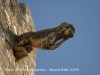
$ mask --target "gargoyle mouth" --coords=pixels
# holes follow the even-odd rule
[[[69,32],[69,36],[70,38],[74,37],[74,33],[76,32],[70,29]]]

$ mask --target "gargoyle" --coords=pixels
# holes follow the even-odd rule
[[[74,37],[75,29],[73,25],[71,24],[69,24],[65,22],[64,22],[58,26],[54,28],[47,29],[35,32],[30,31],[30,32],[25,33],[19,36],[16,35],[15,38],[15,42],[17,42],[17,44],[14,48],[14,53],[17,60],[19,60],[28,55],[28,52],[29,54],[32,50],[32,47],[37,48],[43,49],[46,50],[53,50],[55,49],[64,43],[64,42],[70,38]]]

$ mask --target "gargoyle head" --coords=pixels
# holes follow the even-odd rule
[[[71,24],[69,24],[65,22],[60,25],[63,25],[64,29],[63,36],[66,38],[67,37],[71,38],[74,37],[75,31],[75,29],[73,25]]]

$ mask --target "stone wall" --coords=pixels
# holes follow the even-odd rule
[[[34,22],[33,22],[31,14],[29,9],[28,6],[22,3],[18,4],[17,1],[18,0],[0,0],[0,75],[34,75],[33,69],[34,70],[36,66],[36,61],[35,63],[36,57],[36,49],[32,49],[34,50],[30,53],[28,54],[30,55],[22,59],[17,63],[15,63],[15,58],[13,54],[14,37],[14,35],[19,35],[26,32],[31,31],[35,31]]]

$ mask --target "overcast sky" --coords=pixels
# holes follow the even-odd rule
[[[52,51],[44,50],[37,50],[36,65],[36,69],[42,68],[48,70],[44,72],[42,71],[36,72],[36,74],[34,75],[100,75],[100,0],[19,0],[19,2],[22,2],[28,5],[31,11],[32,15],[35,25],[37,31],[40,30],[55,27],[62,23],[62,22],[66,22],[70,23],[74,25],[76,29],[75,37],[67,41],[62,45],[58,48]],[[55,72],[50,71],[51,68],[56,69],[66,68],[70,70],[68,71],[53,71]],[[71,68],[77,68],[77,71],[70,71]],[[79,72],[78,70],[79,68]]]

